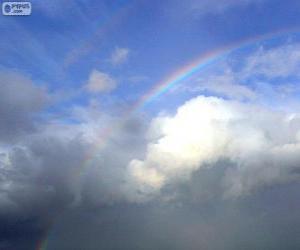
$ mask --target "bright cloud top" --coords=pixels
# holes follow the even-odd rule
[[[232,162],[232,166],[228,168],[223,179],[225,196],[235,197],[245,194],[258,187],[284,181],[297,176],[293,171],[298,167],[300,160],[300,116],[293,114],[285,114],[238,102],[228,101],[219,98],[199,96],[187,102],[179,108],[174,116],[161,116],[153,120],[150,132],[155,139],[149,141],[146,155],[143,160],[137,159],[131,160],[128,166],[129,177],[136,187],[130,199],[144,200],[156,195],[167,185],[181,182],[188,179],[194,171],[204,167],[217,167],[217,162],[227,159]]]

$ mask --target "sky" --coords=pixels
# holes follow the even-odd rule
[[[55,0],[47,1],[31,0],[32,12],[30,16],[0,16],[0,250],[76,250],[123,249],[194,250],[244,249],[293,250],[300,249],[300,11],[300,2],[296,0],[199,0],[129,1]]]

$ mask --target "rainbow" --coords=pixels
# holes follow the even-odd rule
[[[280,38],[288,34],[299,33],[300,29],[298,28],[291,28],[287,29],[284,29],[269,33],[256,36],[251,38],[247,38],[239,41],[216,49],[205,53],[196,58],[189,63],[180,68],[158,83],[138,100],[132,107],[132,113],[140,109],[158,97],[167,92],[173,87],[183,81],[195,74],[195,73],[205,69],[207,66],[211,65],[224,58],[235,51],[240,50],[252,45],[273,39]]]
[[[122,121],[114,125],[103,129],[98,135],[95,144],[97,146],[86,155],[86,159],[80,169],[80,176],[86,168],[90,166],[91,162],[115,131],[123,127],[126,121],[145,106],[153,101],[153,100],[167,92],[175,86],[197,73],[203,70],[208,66],[213,64],[223,59],[227,56],[235,51],[243,49],[249,46],[253,46],[265,41],[269,41],[273,39],[282,38],[290,34],[295,34],[299,33],[300,28],[291,28],[287,29],[284,29],[250,38],[247,38],[213,50],[203,54],[193,60],[189,63],[178,69],[161,81],[156,84],[128,109],[124,113],[121,119]],[[39,243],[37,250],[46,249],[47,247],[48,236]],[[49,229],[50,231],[51,225]]]
[[[37,246],[34,248],[37,250],[46,250],[47,248],[48,238],[44,238],[46,239],[43,239],[39,241]]]

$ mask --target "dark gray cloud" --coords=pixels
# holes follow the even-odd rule
[[[34,249],[43,242],[48,242],[48,249],[86,249],[226,249],[299,249],[300,243],[297,237],[300,228],[299,197],[299,117],[295,114],[287,115],[219,99],[201,97],[185,104],[179,110],[180,115],[171,116],[164,114],[155,119],[149,129],[147,117],[132,117],[125,119],[116,115],[104,113],[94,101],[89,106],[71,108],[68,118],[78,121],[70,123],[68,119],[44,121],[38,118],[48,94],[26,77],[10,73],[2,76],[4,86],[0,108],[4,118],[0,123],[0,205],[0,249],[10,250],[21,249]],[[162,172],[166,181],[153,194],[142,188],[157,177],[152,170],[132,177],[128,167],[134,158],[145,162],[145,166]],[[202,150],[211,150],[212,161],[198,160],[198,145],[200,141]],[[228,133],[231,145],[225,148],[229,154],[219,154],[219,147]],[[164,149],[174,150],[173,158],[165,158]],[[204,137],[199,136],[199,126],[206,128]],[[204,116],[200,111],[199,102],[207,108]],[[182,146],[189,147],[192,142],[194,150],[177,149]],[[151,146],[159,144],[158,150],[151,151]],[[193,119],[200,119],[202,124],[195,123]],[[163,140],[167,141],[167,147],[163,148]],[[15,92],[17,86],[23,93]],[[230,190],[232,195],[223,195]],[[257,148],[267,150],[257,152]],[[167,169],[162,168],[166,163]]]
[[[26,242],[30,245],[39,240],[43,235],[45,230],[53,218],[64,209],[72,204],[76,197],[76,185],[78,185],[78,181],[81,165],[83,161],[85,151],[83,148],[84,145],[79,138],[70,140],[60,138],[47,135],[38,135],[32,137],[29,142],[25,142],[13,147],[7,156],[6,163],[1,163],[1,191],[0,195],[1,203],[1,211],[0,215],[1,219],[2,240],[8,247],[4,249],[23,249],[19,246],[26,246]],[[24,249],[34,249],[29,247]]]
[[[33,132],[35,125],[35,121],[34,114],[42,109],[47,99],[47,95],[44,89],[33,84],[33,82],[27,77],[15,72],[0,72],[0,85],[1,89],[0,94],[0,141],[10,141],[23,134]]]
[[[137,154],[141,154],[142,149],[141,144],[146,145],[144,137],[146,127],[139,118],[131,118],[122,122],[122,126],[102,139],[102,131],[107,129],[109,119],[116,122],[121,121],[119,118],[109,118],[100,116],[99,120],[89,118],[85,120],[81,117],[82,123],[71,124],[67,122],[51,121],[47,122],[39,120],[35,124],[30,116],[31,112],[38,114],[38,107],[29,104],[25,110],[29,112],[18,117],[20,123],[30,121],[30,130],[23,129],[17,136],[17,130],[13,133],[9,144],[6,137],[1,139],[3,144],[0,148],[0,220],[1,224],[0,241],[0,249],[34,249],[41,241],[54,221],[58,219],[60,214],[67,209],[73,210],[85,203],[89,209],[124,200],[119,183],[123,180],[126,166],[124,162],[128,161]],[[18,98],[10,99],[10,106],[27,103],[28,98],[20,101]],[[87,107],[84,112],[86,116],[95,115],[94,107]],[[34,97],[34,91],[26,94]],[[35,89],[33,84],[30,88]],[[104,148],[100,147],[103,142]]]
[[[60,217],[49,232],[48,249],[156,249],[203,249],[207,250],[228,249],[277,249],[298,249],[300,242],[298,238],[300,221],[298,208],[299,204],[299,184],[289,184],[266,189],[259,193],[242,199],[228,201],[212,198],[204,202],[193,197],[192,191],[186,187],[184,200],[179,199],[172,202],[158,203],[118,205],[104,206],[93,209],[86,207],[77,210],[67,211]],[[200,180],[194,180],[194,185],[199,185]],[[186,202],[189,198],[194,202]]]

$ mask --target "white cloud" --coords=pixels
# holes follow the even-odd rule
[[[248,77],[254,74],[258,75],[259,74],[269,78],[293,76],[299,76],[300,56],[300,44],[289,44],[271,49],[265,49],[262,47],[246,59],[245,66],[242,72],[244,75],[244,77]]]
[[[300,166],[300,143],[299,139],[300,127],[300,116],[293,116],[257,107],[252,105],[229,101],[218,98],[200,96],[189,101],[179,108],[174,116],[162,116],[153,121],[153,125],[156,139],[149,141],[146,154],[143,160],[134,159],[128,164],[129,184],[127,190],[129,199],[140,201],[146,200],[160,193],[163,188],[168,185],[188,180],[193,172],[205,166],[214,167],[218,166],[217,162],[227,158],[235,166],[228,169],[224,178],[224,195],[234,197],[246,194],[259,187],[295,178],[298,175],[293,175],[293,171]]]
[[[130,52],[128,48],[121,48],[117,47],[112,53],[110,60],[110,62],[114,65],[118,65],[124,63],[128,59],[129,53]]]
[[[283,84],[271,85],[273,77],[288,77],[297,74],[298,56],[293,56],[300,51],[297,44],[277,47],[268,50],[260,49],[253,54],[245,56],[244,64],[236,71],[227,65],[220,71],[213,71],[197,81],[197,86],[193,81],[190,91],[207,91],[211,93],[229,98],[236,101],[227,101],[221,98],[201,96],[191,100],[179,107],[175,115],[160,115],[153,120],[148,132],[148,141],[141,146],[147,148],[144,155],[139,154],[127,159],[127,169],[117,173],[120,181],[115,183],[113,189],[118,189],[118,199],[125,199],[136,202],[143,202],[158,196],[166,187],[175,186],[182,182],[188,182],[190,177],[195,171],[208,166],[215,168],[219,166],[222,159],[228,160],[233,165],[228,167],[222,181],[224,196],[229,197],[236,197],[247,194],[263,186],[292,180],[298,178],[296,169],[300,163],[300,143],[299,139],[300,123],[299,113],[292,113],[293,107],[288,108],[289,104],[285,100],[280,103],[285,105],[285,111],[275,111],[280,105],[266,105],[267,99],[278,100],[283,91],[279,91],[279,87],[285,87],[285,93],[287,100],[291,100],[290,93],[297,90],[293,84]],[[263,75],[271,81],[262,83],[257,80],[256,75]],[[290,59],[281,63],[280,59],[285,54]]]
[[[206,78],[198,79],[198,87],[195,88],[194,91],[208,91],[214,94],[221,95],[223,95],[230,98],[240,100],[252,100],[256,98],[257,97],[257,93],[255,93],[255,91],[248,87],[244,85],[238,83],[238,79],[235,78],[233,73],[224,73],[226,74],[212,75]]]
[[[101,72],[97,70],[93,70],[90,75],[89,78],[88,82],[86,86],[87,90],[92,93],[110,92],[111,91],[117,86],[117,84],[116,80],[111,77],[110,75],[103,72]]]
[[[67,204],[83,201],[99,204],[123,201],[144,202],[158,197],[167,186],[177,187],[182,183],[189,183],[192,173],[204,167],[218,168],[223,158],[232,162],[221,179],[225,197],[235,197],[247,194],[260,187],[297,178],[297,170],[300,163],[300,115],[295,113],[281,113],[240,102],[227,101],[220,98],[200,96],[189,101],[179,107],[175,115],[160,115],[152,121],[147,134],[139,120],[124,121],[120,118],[101,113],[93,101],[89,107],[78,107],[71,112],[79,122],[74,124],[53,121],[39,127],[39,130],[5,150],[0,155],[1,171],[7,172],[7,178],[3,185],[11,183],[12,190],[7,191],[8,194],[13,193],[20,184],[7,171],[11,169],[26,171],[29,178],[22,181],[28,190],[35,189],[35,185],[30,184],[46,179],[46,185],[42,186],[43,191],[33,194],[38,196],[45,192],[51,196],[54,190],[63,186],[74,199]],[[56,177],[59,171],[53,170],[53,165],[64,169],[64,177]],[[73,171],[78,172],[84,171],[84,174],[72,176]],[[171,196],[176,193],[175,189],[171,189]],[[35,180],[36,172],[41,173]],[[124,125],[115,127],[116,123]]]
[[[256,60],[248,56],[240,71],[234,72],[233,69],[215,72],[198,80],[198,91],[206,90],[214,94],[226,96],[237,101],[225,100],[221,98],[200,96],[191,100],[180,106],[174,115],[161,114],[152,121],[147,133],[137,121],[126,122],[119,117],[113,117],[111,109],[108,113],[99,110],[97,101],[91,101],[89,106],[78,106],[69,113],[79,123],[72,124],[62,121],[50,121],[34,130],[30,136],[21,137],[22,150],[16,149],[18,145],[12,142],[8,149],[0,155],[0,164],[14,168],[33,166],[27,173],[31,173],[34,179],[29,178],[28,185],[35,180],[35,170],[52,178],[45,187],[46,193],[50,185],[54,190],[62,185],[60,179],[49,168],[56,164],[55,159],[59,159],[64,165],[69,163],[71,158],[80,166],[87,166],[83,175],[69,179],[70,173],[66,170],[66,186],[77,201],[92,202],[96,204],[111,203],[120,201],[143,202],[157,197],[164,198],[166,188],[170,198],[182,183],[189,183],[191,177],[196,171],[199,176],[204,167],[218,170],[220,166],[225,167],[225,174],[222,173],[220,179],[223,195],[227,197],[239,197],[267,185],[299,179],[300,153],[300,115],[296,113],[275,111],[275,107],[269,108],[265,105],[259,105],[257,98],[265,98],[265,92],[260,93],[251,85],[241,85],[256,74],[263,74],[271,78],[275,67],[267,66],[271,64],[281,67],[275,59],[283,56],[282,47],[256,52]],[[116,81],[108,74],[95,70],[90,75],[86,88],[93,93],[107,92],[116,87]],[[280,76],[288,76],[295,73],[298,59],[293,57],[291,48],[297,48],[296,44],[288,48],[285,55],[291,58],[291,67],[279,72]],[[29,100],[34,92],[38,97],[43,91],[29,88],[28,94],[22,92],[21,100],[26,95],[22,105]],[[17,106],[21,99],[9,96],[9,106]],[[285,85],[285,94],[289,97],[290,93],[295,91],[294,85]],[[13,178],[8,172],[4,185],[10,183]],[[0,110],[6,111],[7,102],[0,103]],[[12,89],[7,87],[2,99],[10,93]],[[85,157],[86,153],[90,157],[87,165]],[[224,166],[223,159],[231,164]],[[69,149],[73,145],[74,155]],[[7,83],[2,86],[16,86]],[[29,114],[33,105],[29,104]],[[49,146],[41,150],[43,144]],[[18,186],[17,180],[11,184]],[[245,98],[252,102],[244,102]],[[73,167],[68,165],[70,172]]]
[[[217,62],[204,71],[199,71],[199,75],[195,75],[193,79],[180,84],[173,89],[173,93],[180,95],[183,92],[190,92],[194,95],[196,93],[224,97],[234,100],[246,101],[262,105],[270,106],[285,110],[292,110],[300,106],[298,95],[300,94],[299,82],[300,78],[299,70],[300,62],[300,48],[299,43],[288,44],[266,49],[262,47],[253,48],[251,54],[245,53],[231,54],[224,60]]]

